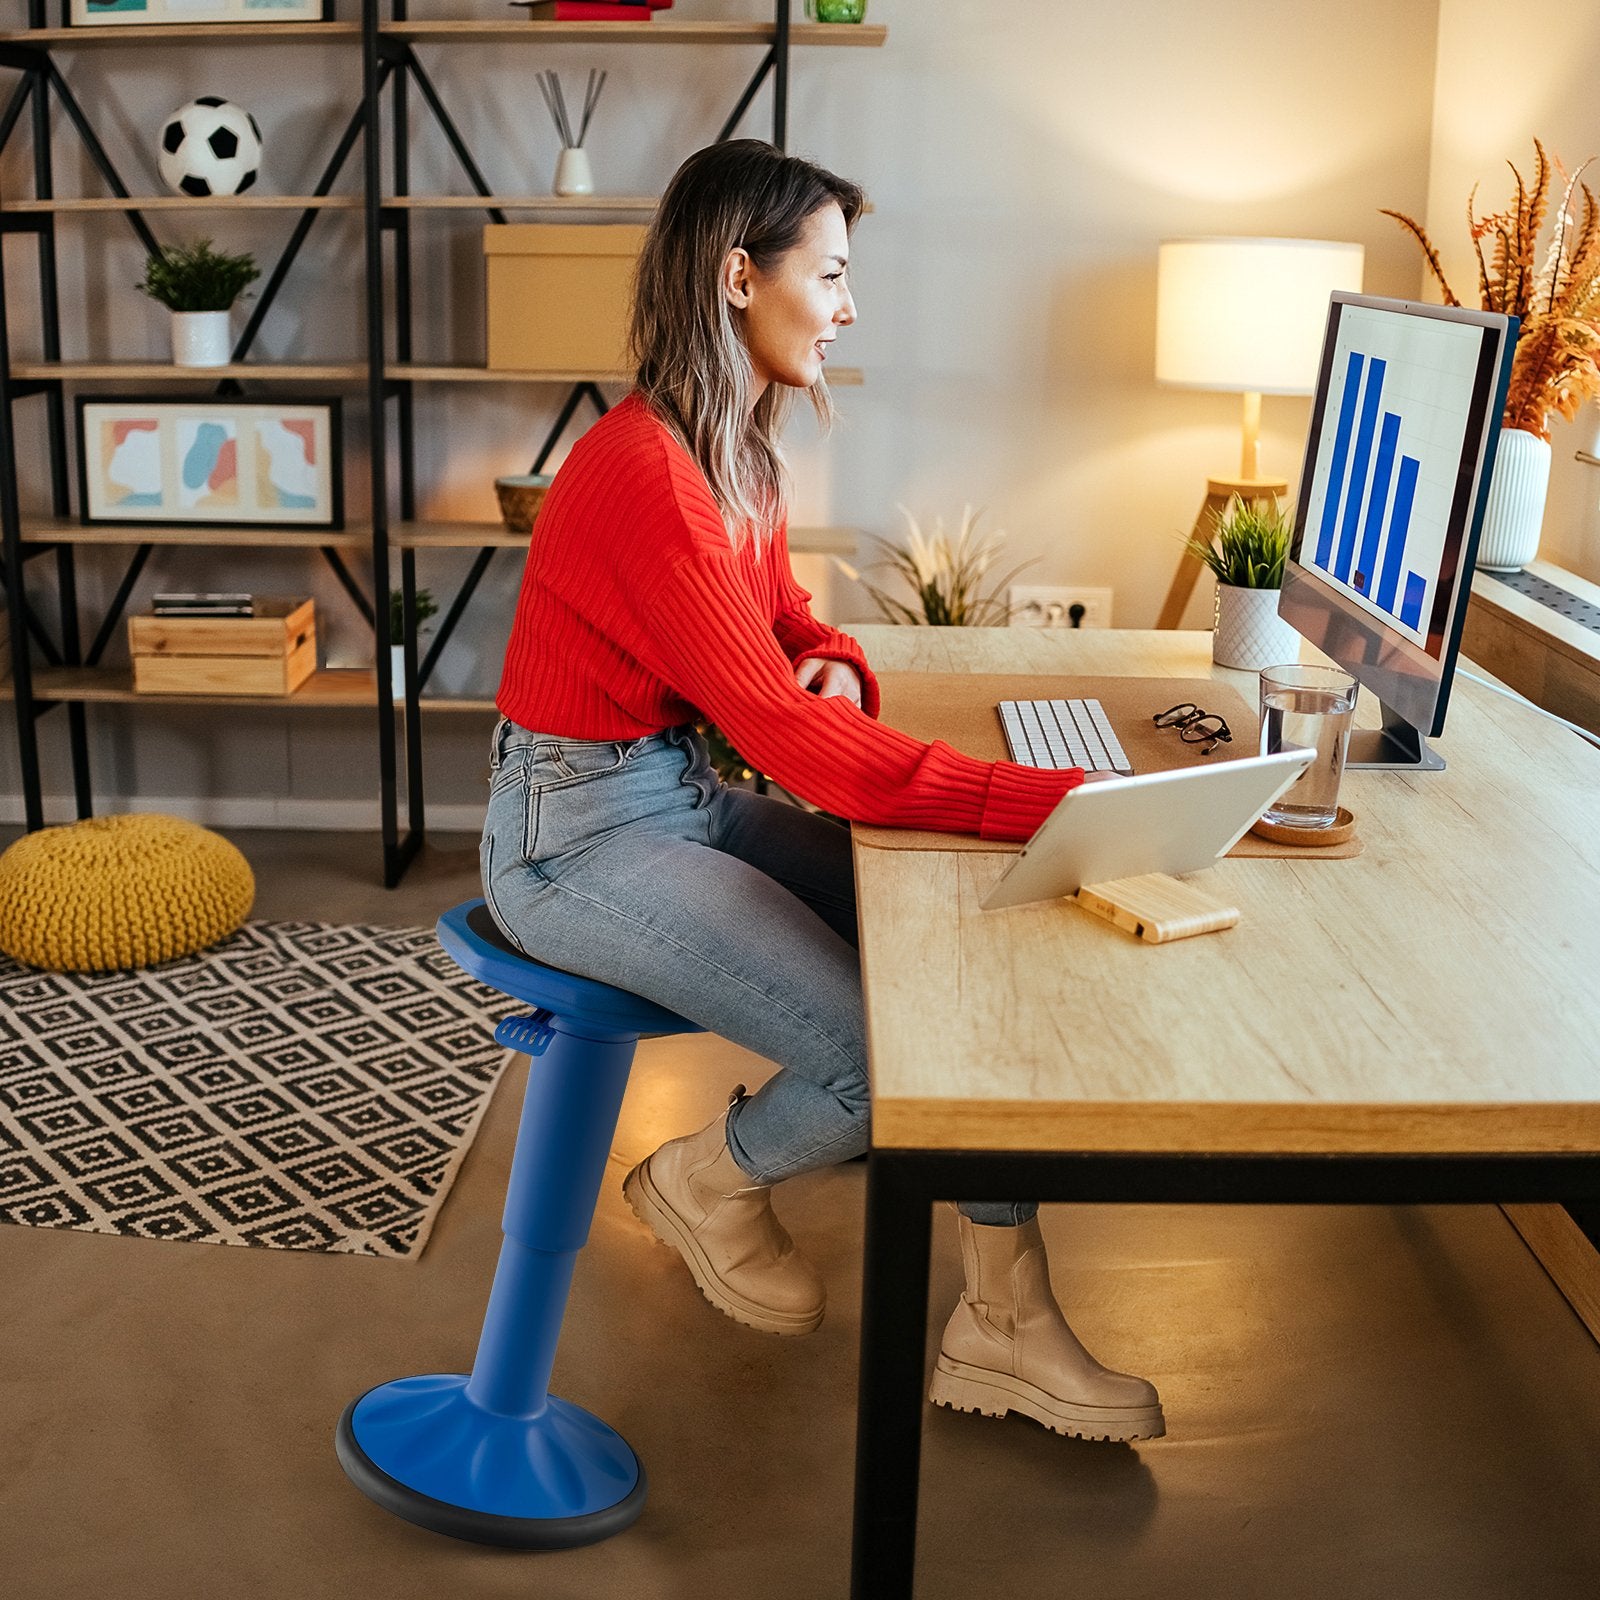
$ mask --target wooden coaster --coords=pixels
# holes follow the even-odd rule
[[[1348,841],[1354,832],[1355,820],[1352,812],[1342,806],[1338,808],[1334,825],[1322,828],[1303,828],[1271,823],[1263,819],[1258,820],[1249,831],[1280,845],[1311,847],[1340,845]]]

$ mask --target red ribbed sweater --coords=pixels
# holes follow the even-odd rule
[[[499,711],[526,728],[585,741],[634,738],[705,716],[718,725],[746,759],[791,792],[850,821],[1027,839],[1068,790],[1082,781],[1082,769],[1051,772],[970,758],[941,741],[926,744],[876,721],[879,689],[857,641],[811,617],[808,594],[792,578],[783,528],[758,556],[753,539],[734,552],[708,484],[693,458],[635,393],[584,433],[557,474],[537,517],[497,697]],[[861,676],[863,708],[840,696],[822,698],[797,686],[793,667],[813,655],[849,662]]]

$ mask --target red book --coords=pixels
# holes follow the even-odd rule
[[[649,21],[654,10],[662,8],[655,0],[530,0],[512,0],[526,10],[531,20],[572,21],[621,21],[636,22]]]

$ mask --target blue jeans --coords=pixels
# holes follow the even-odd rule
[[[482,886],[494,921],[525,955],[642,996],[779,1064],[781,1071],[728,1113],[727,1136],[732,1157],[753,1182],[765,1185],[859,1155],[868,1145],[870,1101],[849,830],[784,802],[723,785],[710,764],[703,740],[687,725],[626,741],[579,741],[532,732],[502,717],[493,734],[489,801],[481,847]],[[1032,1204],[986,1203],[960,1207],[975,1222],[1009,1226],[1026,1220],[1038,1209]]]

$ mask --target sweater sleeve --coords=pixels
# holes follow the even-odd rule
[[[880,825],[974,833],[996,840],[1026,840],[1083,775],[1081,768],[1048,771],[971,759],[940,740],[927,744],[876,722],[844,697],[819,698],[799,688],[778,635],[758,609],[729,554],[702,551],[675,563],[649,595],[648,665],[719,726],[745,758],[790,791],[848,820]]]
[[[784,538],[774,553],[779,565],[777,577],[777,601],[779,609],[773,624],[773,631],[792,667],[807,659],[815,657],[843,661],[855,669],[862,685],[862,709],[870,718],[878,715],[880,700],[879,686],[859,642],[846,633],[821,623],[809,611],[811,595],[794,579]]]

